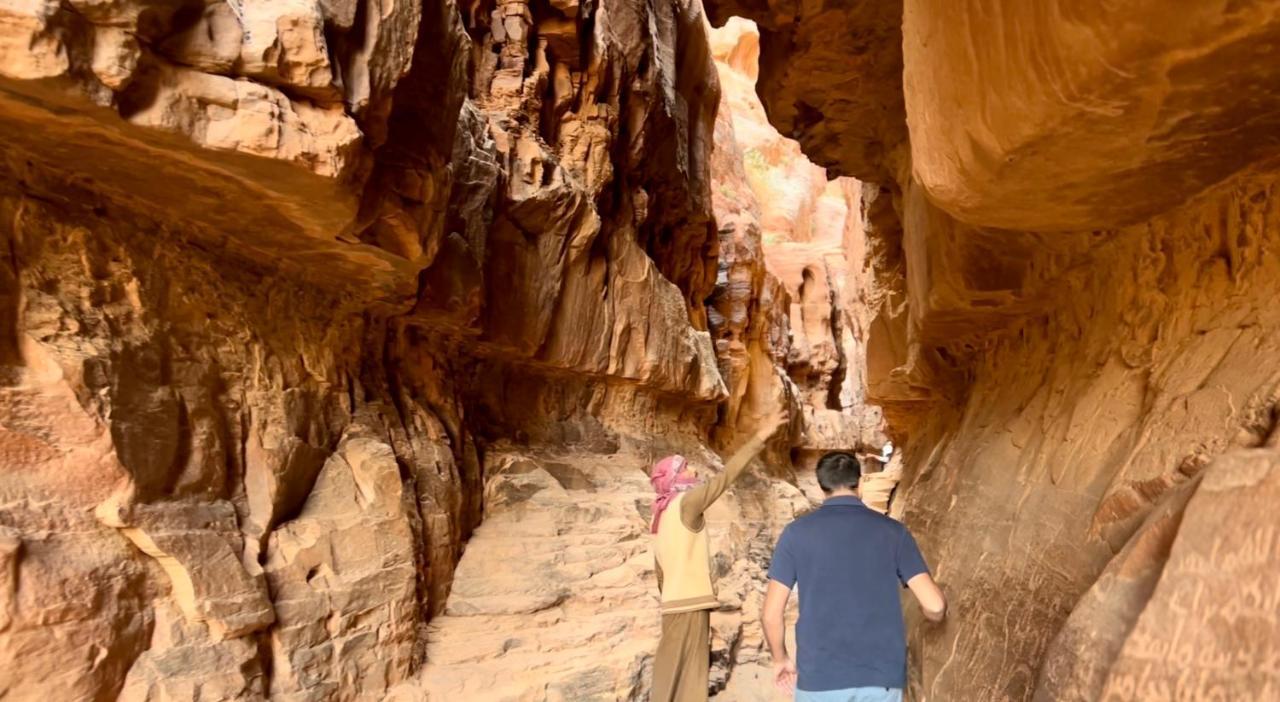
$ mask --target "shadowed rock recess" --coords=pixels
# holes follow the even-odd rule
[[[1280,116],[1280,1],[1132,1],[834,0],[582,0],[0,0],[0,698],[19,700],[646,700],[660,618],[647,534],[648,464],[676,450],[710,471],[779,404],[793,417],[741,483],[707,515],[721,606],[713,615],[711,691],[721,700],[771,700],[758,616],[770,546],[783,526],[816,502],[811,465],[823,450],[905,447],[904,477],[890,512],[911,526],[953,605],[945,625],[926,625],[909,612],[911,700],[1277,699],[1280,695],[1280,430]]]

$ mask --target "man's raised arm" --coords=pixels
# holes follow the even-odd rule
[[[744,471],[751,461],[761,450],[767,441],[787,420],[785,409],[769,417],[763,427],[740,447],[725,463],[724,471],[707,481],[689,490],[682,500],[681,511],[681,520],[686,527],[693,530],[701,529],[703,522],[702,515]]]

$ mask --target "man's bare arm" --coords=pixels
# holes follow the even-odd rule
[[[752,460],[764,447],[769,438],[787,421],[787,415],[783,409],[770,416],[761,430],[747,440],[725,463],[724,471],[707,481],[689,490],[682,499],[681,518],[686,527],[693,530],[701,529],[703,522],[702,515],[743,473]]]
[[[935,622],[941,622],[945,617],[947,607],[945,597],[938,585],[928,573],[922,573],[911,578],[906,584],[916,598],[926,619]]]
[[[762,622],[766,640],[772,658],[775,686],[781,689],[790,689],[794,687],[796,680],[795,664],[786,650],[785,635],[785,609],[791,590],[785,585],[775,580],[769,579],[762,615]]]
[[[780,582],[770,579],[769,581],[762,613],[764,634],[772,657],[774,661],[785,660],[789,658],[786,648],[784,612],[791,590]]]

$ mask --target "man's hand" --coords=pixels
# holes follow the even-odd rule
[[[772,437],[781,428],[788,425],[790,421],[790,415],[785,403],[772,407],[764,417],[759,429],[756,434],[756,438],[760,441],[765,441]]]
[[[783,691],[790,691],[794,689],[798,675],[794,661],[789,657],[779,660],[775,660],[773,663],[774,684],[777,689]]]

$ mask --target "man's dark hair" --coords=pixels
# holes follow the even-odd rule
[[[818,462],[816,470],[817,479],[820,487],[826,494],[842,488],[856,489],[861,475],[861,465],[855,456],[847,452],[838,451],[825,454]]]

